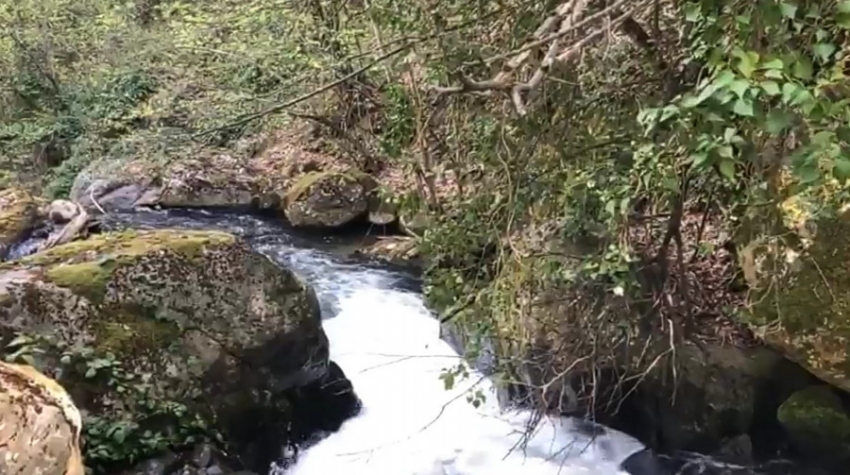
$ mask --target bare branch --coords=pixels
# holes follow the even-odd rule
[[[572,61],[587,45],[599,39],[614,28],[618,28],[628,21],[636,10],[645,5],[646,1],[639,2],[626,12],[621,14],[621,7],[630,0],[619,0],[600,11],[577,22],[587,6],[587,0],[571,0],[560,5],[556,10],[555,14],[545,19],[534,35],[537,39],[514,51],[489,58],[484,62],[489,63],[513,56],[493,79],[481,81],[472,80],[461,72],[454,73],[461,85],[445,87],[431,87],[439,95],[465,93],[489,93],[494,91],[508,93],[518,114],[527,115],[526,101],[540,86],[554,64]],[[533,51],[548,43],[549,45],[546,54],[529,79],[524,82],[510,80],[511,75],[527,61]],[[576,42],[563,46],[562,41],[565,36],[594,21],[616,15],[614,19]],[[557,28],[555,33],[548,33]]]

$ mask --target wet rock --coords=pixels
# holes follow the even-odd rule
[[[368,221],[373,224],[382,226],[391,224],[397,220],[398,216],[398,207],[390,197],[382,196],[376,186],[368,198]]]
[[[140,433],[151,430],[178,432],[182,419],[148,421],[135,391],[118,391],[109,383],[111,373],[89,372],[85,363],[92,358],[109,362],[109,368],[119,368],[131,387],[144,387],[144,399],[184,404],[190,413],[212,422],[227,441],[245,447],[261,443],[285,445],[287,431],[244,431],[239,428],[260,421],[284,427],[303,416],[296,391],[329,375],[328,341],[321,327],[318,305],[313,291],[291,272],[281,269],[229,233],[164,230],[101,234],[88,240],[73,242],[0,266],[0,347],[18,349],[8,345],[17,334],[32,337],[27,344],[39,347],[35,361],[49,374],[56,375],[82,408],[110,423],[129,422]],[[245,454],[247,468],[267,466],[262,454]],[[322,413],[317,409],[307,409],[308,413]]]
[[[393,236],[391,237],[381,237],[371,244],[356,250],[354,254],[376,258],[381,260],[400,265],[417,264],[417,259],[420,255],[418,250],[416,241],[412,238],[405,236]]]
[[[287,218],[293,226],[302,227],[336,228],[365,217],[368,213],[370,188],[359,172],[333,172],[312,172],[301,176],[289,186],[286,195],[284,210]]]
[[[610,422],[652,446],[666,451],[677,450],[689,450],[712,453],[718,451],[729,438],[749,434],[759,411],[771,411],[770,406],[778,407],[779,401],[764,397],[763,388],[779,380],[776,391],[788,393],[808,381],[804,371],[783,359],[780,355],[765,347],[739,348],[732,346],[706,345],[702,348],[692,345],[679,345],[675,362],[677,369],[676,381],[663,373],[652,374],[635,392],[633,398],[626,403],[627,409],[621,417],[616,417]]]
[[[10,188],[0,191],[0,260],[4,259],[11,246],[19,241],[38,224],[40,218],[39,209],[42,202],[24,190],[16,188]]]
[[[31,367],[0,362],[0,449],[0,474],[85,475],[80,451],[81,415],[61,385]]]
[[[195,467],[205,468],[209,466],[213,459],[213,454],[214,448],[209,444],[200,444],[195,450],[192,454],[191,458],[191,462]]]
[[[123,475],[169,475],[175,468],[179,462],[179,455],[169,451],[159,457],[147,460],[140,463],[131,469],[123,473]]]
[[[820,385],[810,387],[795,393],[780,406],[777,416],[782,425],[787,432],[796,451],[811,460],[819,461],[831,466],[845,466],[850,460],[850,417],[841,400],[831,387]]]
[[[48,205],[45,213],[49,219],[51,221],[56,224],[63,224],[69,222],[81,212],[79,206],[68,200],[55,200]]]
[[[718,457],[729,462],[744,465],[751,464],[754,462],[753,451],[753,445],[750,436],[746,434],[742,434],[723,441],[720,449],[717,454]]]

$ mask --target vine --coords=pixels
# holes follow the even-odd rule
[[[37,367],[44,360],[51,361],[50,367],[55,369],[54,376],[72,393],[86,398],[89,390],[95,391],[93,403],[97,408],[83,405],[83,449],[85,463],[97,473],[108,473],[116,467],[124,467],[137,461],[155,456],[166,450],[191,446],[201,441],[216,440],[221,441],[221,435],[211,428],[208,420],[185,404],[154,394],[153,381],[156,375],[129,369],[110,352],[88,347],[76,347],[46,336],[19,335],[6,346],[4,360],[11,362],[22,363]]]

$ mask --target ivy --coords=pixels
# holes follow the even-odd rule
[[[7,344],[4,357],[5,361],[28,364],[37,367],[47,359],[53,361],[50,366],[55,369],[54,377],[70,388],[95,388],[98,407],[89,407],[84,411],[82,440],[84,461],[97,474],[113,473],[116,467],[125,467],[137,461],[158,455],[167,449],[187,447],[204,440],[221,440],[221,436],[211,428],[206,419],[183,403],[164,398],[155,392],[155,375],[130,369],[112,353],[85,346],[71,346],[47,336],[19,335]]]

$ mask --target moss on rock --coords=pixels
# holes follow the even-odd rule
[[[810,457],[818,459],[828,459],[834,463],[845,463],[850,461],[850,417],[844,408],[840,399],[831,387],[824,385],[810,387],[795,393],[782,404],[777,412],[777,417],[788,433],[797,450]]]
[[[40,201],[25,190],[14,188],[4,189],[0,191],[0,260],[4,257],[9,247],[23,237],[38,222]]]
[[[804,247],[787,241],[752,247],[744,252],[745,259],[750,259],[750,267],[758,270],[750,272],[759,277],[758,283],[750,279],[753,289],[750,310],[747,318],[764,340],[823,380],[850,393],[850,269],[850,249],[847,245],[847,237],[850,233],[850,214],[838,218],[824,219],[817,223],[817,233]]]
[[[109,233],[62,245],[17,261],[0,264],[0,348],[6,348],[17,335],[28,335],[45,342],[36,357],[41,370],[58,378],[81,408],[97,420],[99,425],[129,422],[139,435],[149,430],[173,434],[183,433],[180,420],[169,419],[176,426],[163,428],[162,418],[149,420],[149,401],[187,406],[192,421],[195,414],[219,421],[239,421],[253,411],[270,411],[285,422],[290,407],[260,396],[269,390],[286,400],[285,392],[323,377],[328,365],[328,343],[321,326],[318,304],[312,290],[291,272],[282,269],[229,233],[206,231],[161,230]],[[103,360],[136,390],[118,390],[113,377],[100,377]],[[67,362],[67,355],[90,355],[97,364]],[[224,422],[218,429],[225,434],[233,424]]]
[[[369,208],[369,196],[375,183],[360,172],[319,171],[308,173],[298,178],[287,190],[285,202],[285,215],[294,226],[313,227],[337,227],[347,224],[367,215]]]

